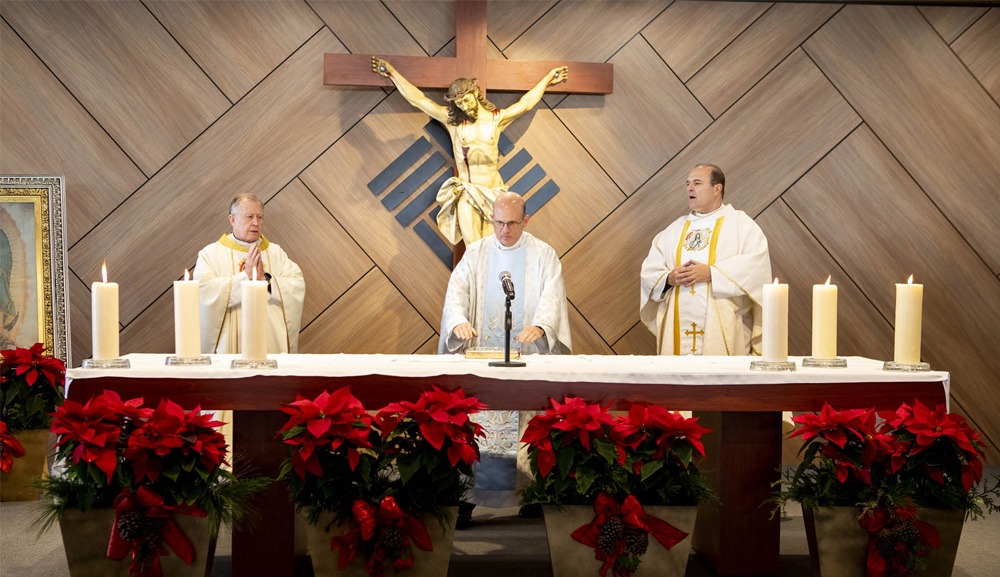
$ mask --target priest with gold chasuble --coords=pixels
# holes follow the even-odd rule
[[[655,237],[641,270],[640,316],[643,323],[656,335],[658,353],[664,355],[760,355],[762,314],[760,305],[763,285],[772,281],[767,241],[758,225],[745,213],[723,203],[725,176],[715,165],[698,165],[689,173],[686,188],[690,213],[678,219]]]
[[[240,194],[231,201],[229,218],[233,232],[222,236],[219,240],[200,251],[193,277],[199,282],[201,349],[204,354],[240,353],[241,284],[253,280],[268,281],[266,311],[267,353],[296,353],[305,293],[305,282],[300,269],[277,244],[271,243],[262,234],[264,210],[262,202],[252,194]]]

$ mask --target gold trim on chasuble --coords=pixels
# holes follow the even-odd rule
[[[218,242],[230,249],[242,252],[249,252],[248,248],[241,245],[229,238],[229,234],[225,234],[221,236]],[[261,241],[258,248],[262,251],[268,250],[269,242],[264,235],[261,235]]]
[[[674,287],[674,294],[673,353],[676,357],[680,355],[680,337],[679,300],[679,290]],[[716,253],[718,238],[724,217],[718,217],[713,228],[709,252],[709,259],[708,266],[713,266],[716,259]],[[685,237],[690,225],[690,220],[686,221],[681,233],[676,255],[675,266],[679,266],[682,255]],[[711,290],[711,279],[707,283],[709,296],[714,300]],[[661,328],[660,343],[662,343],[662,336],[666,320],[666,315],[664,315],[663,325]],[[723,338],[725,343],[725,336],[723,330]]]

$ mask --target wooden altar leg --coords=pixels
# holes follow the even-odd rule
[[[283,481],[277,481],[252,502],[260,516],[252,525],[233,533],[232,549],[233,553],[232,570],[233,577],[292,577],[294,573],[294,509]],[[287,416],[277,411],[234,411],[233,416],[233,431],[234,445],[239,454],[233,465],[237,473],[276,478],[279,472],[280,465],[287,456],[286,447],[274,438],[277,431],[287,420]]]
[[[707,460],[702,468],[721,503],[700,507],[692,545],[709,563],[718,575],[776,575],[779,571],[779,519],[769,519],[771,508],[761,504],[772,495],[770,483],[779,479],[778,469],[781,458],[781,412],[695,412],[701,425],[714,431],[704,436]]]

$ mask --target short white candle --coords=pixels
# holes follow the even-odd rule
[[[894,347],[894,362],[902,364],[916,364],[920,362],[923,284],[912,284],[913,278],[911,274],[907,284],[896,284],[895,338]]]
[[[242,358],[246,360],[266,360],[266,340],[267,288],[268,284],[267,280],[258,281],[256,275],[256,268],[254,268],[252,280],[242,282],[240,331]]]
[[[763,286],[763,326],[762,331],[763,361],[768,362],[787,362],[788,322],[788,284],[779,284],[776,277],[773,284]]]
[[[118,300],[119,290],[118,283],[107,283],[107,270],[105,261],[102,265],[102,282],[93,282],[92,287],[92,359],[97,360],[104,360],[117,359],[119,355],[119,304]]]
[[[826,284],[813,286],[812,335],[812,357],[818,359],[834,359],[837,355],[837,307],[838,289],[836,285],[829,284],[832,278],[828,277]]]
[[[199,296],[199,284],[197,280],[190,280],[190,272],[185,268],[183,281],[174,281],[173,285],[174,305],[175,353],[178,357],[187,358],[199,357],[201,353],[200,341]]]

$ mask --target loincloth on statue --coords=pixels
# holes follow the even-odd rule
[[[453,244],[465,240],[467,245],[486,236],[493,234],[492,220],[492,206],[497,197],[509,189],[505,186],[492,188],[468,182],[456,177],[451,177],[443,183],[435,199],[442,205],[437,215],[438,228],[447,240]],[[473,230],[463,230],[461,226],[460,205],[466,202],[479,226],[472,226]]]

